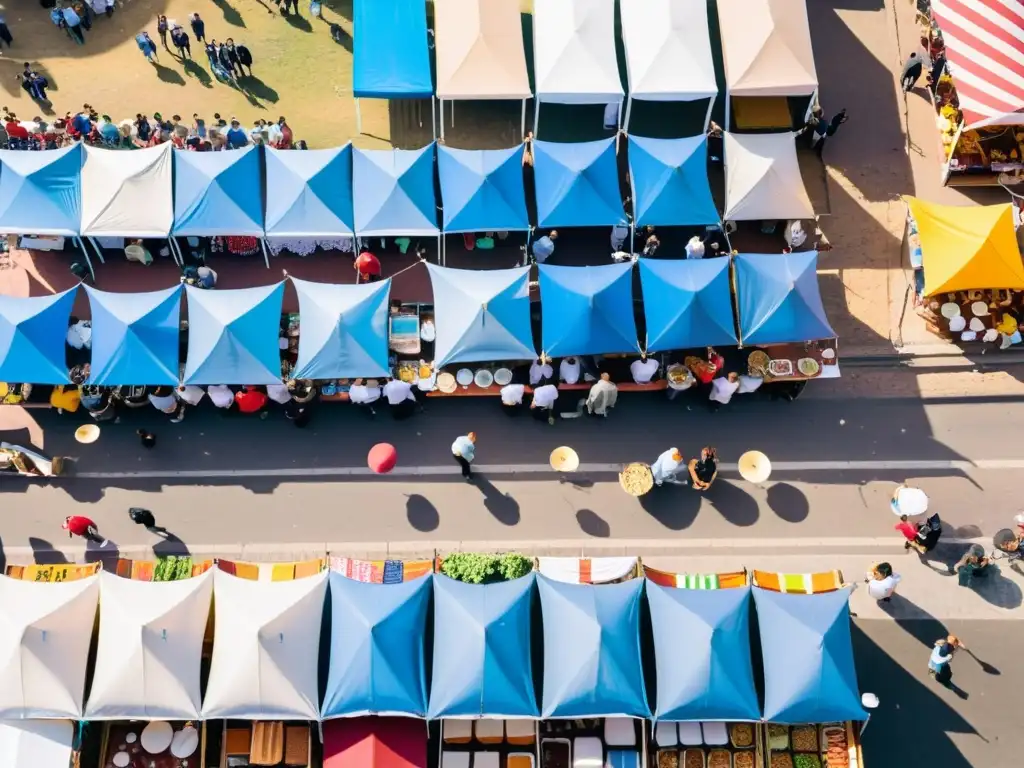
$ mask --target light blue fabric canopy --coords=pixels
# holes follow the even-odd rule
[[[428,46],[425,0],[355,0],[353,7],[353,95],[357,98],[431,98],[433,91]]]
[[[66,342],[71,312],[77,286],[59,294],[36,297],[17,297],[0,295],[0,382],[56,385],[69,383],[68,367],[66,363]]]
[[[531,602],[535,576],[531,573],[515,580],[484,585],[468,584],[440,575],[434,576],[434,650],[428,718],[457,717],[531,718],[539,716],[531,663]]]
[[[617,169],[614,137],[591,142],[573,143],[533,142],[535,183],[538,225],[544,227],[614,226],[625,221]]]
[[[637,226],[709,225],[720,223],[720,218],[711,193],[707,171],[707,141],[704,135],[669,140],[629,136],[629,160],[635,221]]]
[[[172,234],[182,236],[264,236],[261,171],[258,145],[251,145],[243,149],[217,152],[196,152],[176,149],[173,153],[174,163],[174,218]]]
[[[732,344],[737,344],[732,305],[728,258],[721,257],[708,259],[666,260],[640,259],[638,263],[642,289],[647,338],[646,351],[653,352]]]
[[[431,592],[431,575],[396,584],[380,584],[359,582],[333,571],[329,576],[331,607],[330,659],[327,685],[321,715],[323,719],[374,714],[394,714],[422,717],[426,714],[427,694],[425,655],[426,622]]]
[[[657,679],[655,719],[670,721],[758,721],[761,713],[754,680],[750,641],[750,588],[703,590],[659,586],[648,580],[646,590],[652,625]]]
[[[438,167],[443,205],[444,230],[453,233],[466,232],[529,230],[529,225],[526,206],[522,165],[524,150],[523,145],[509,149],[489,150],[464,150],[438,146]]]
[[[634,352],[638,350],[632,295],[632,263],[617,263],[599,266],[577,267],[556,266],[543,264],[539,266],[539,280],[542,303],[542,351],[551,357]]]
[[[183,383],[202,385],[226,384],[245,385],[275,384],[282,382],[279,341],[284,282],[275,285],[233,290],[206,290],[186,285],[189,327],[187,357]]]
[[[618,716],[649,717],[641,658],[639,628],[640,606],[644,582],[640,579],[605,585],[573,584],[554,581],[541,575],[537,577],[543,617],[544,660],[542,718],[582,718]]]
[[[434,296],[436,338],[435,343],[435,359],[437,369],[451,362],[507,361],[534,359],[536,355],[533,346],[530,316],[529,281],[529,267],[500,270],[464,270],[441,267],[427,263]]]
[[[179,352],[181,289],[179,285],[161,291],[138,293],[112,293],[84,286],[90,301],[92,320],[92,355],[88,383],[103,386],[130,385],[139,386],[176,385],[179,380]]]
[[[380,236],[385,237],[434,235],[438,233],[434,184],[433,159],[434,144],[418,150],[353,150],[353,176],[355,232],[361,236]]]
[[[301,325],[297,363],[292,376],[297,379],[327,379],[369,377],[385,377],[389,375],[387,325],[391,279],[374,283],[341,285],[311,282],[291,278],[298,295]]]
[[[265,226],[267,236],[292,238],[333,237],[351,236],[353,229],[352,173],[352,149],[350,143],[338,148],[298,151],[266,148],[266,183],[267,193]]]
[[[81,144],[77,143],[67,147],[43,151],[0,150],[0,233],[78,236],[81,224],[81,177],[82,157]]]
[[[811,251],[786,254],[741,254],[734,257],[737,300],[739,315],[740,339],[743,344],[750,345],[799,342],[831,338],[836,336],[827,318],[821,301],[816,270],[817,252]]]
[[[806,595],[780,593],[753,588],[757,613],[765,676],[763,717],[766,721],[783,724],[813,724],[866,719],[867,715],[861,704],[852,648],[848,588],[826,593]]]

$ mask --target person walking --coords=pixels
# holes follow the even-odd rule
[[[186,58],[191,59],[190,50],[190,40],[188,35],[182,27],[176,25],[171,31],[171,38],[181,60]]]
[[[163,46],[165,49],[169,50],[167,41],[169,29],[167,19],[165,15],[159,15],[157,22],[157,30]]]
[[[475,445],[477,438],[475,432],[470,432],[466,435],[460,436],[456,438],[452,445],[452,452],[455,460],[461,469],[462,477],[468,482],[472,482],[472,474],[471,465],[475,457]]]
[[[197,41],[207,42],[205,36],[205,23],[197,12],[190,15],[190,23],[194,36]]]
[[[252,68],[253,58],[251,53],[247,46],[243,43],[239,43],[235,48],[238,58],[240,69],[244,67],[249,69],[248,75],[252,77]]]
[[[898,574],[894,573],[890,564],[886,562],[881,562],[872,566],[865,579],[869,596],[880,602],[889,602],[901,578]]]
[[[133,523],[144,527],[151,532],[161,534],[166,534],[166,529],[156,525],[155,517],[151,511],[147,509],[136,507],[129,508],[128,514]]]
[[[911,53],[903,65],[901,75],[902,91],[906,93],[912,90],[923,72],[923,57],[916,51]]]
[[[686,480],[679,480],[677,476],[679,471],[683,464],[683,456],[677,448],[674,447],[662,453],[651,467],[652,472],[655,484],[661,487],[665,482],[686,485]]]
[[[237,51],[234,42],[232,38],[227,38],[223,47],[227,52],[228,66],[232,73],[240,76],[244,74],[240,65]]]
[[[136,433],[140,439],[142,446],[146,449],[151,449],[155,447],[156,443],[156,436],[152,433],[140,428]]]
[[[0,41],[7,44],[8,47],[12,47],[13,37],[6,22],[6,18],[4,14],[0,12]]]
[[[967,650],[963,643],[954,635],[950,634],[945,638],[941,638],[935,641],[928,663],[929,674],[941,684],[947,687],[952,687],[952,672],[951,663],[956,651],[960,649]]]
[[[69,35],[75,40],[77,44],[81,45],[85,43],[81,19],[70,5],[62,9],[62,15]]]
[[[103,546],[107,543],[107,540],[100,536],[98,530],[96,523],[87,517],[76,515],[66,517],[62,525],[63,529],[68,531],[69,538],[76,536],[83,538],[87,540],[96,542]]]
[[[581,401],[585,406],[589,413],[594,416],[607,417],[608,411],[616,405],[618,390],[616,385],[610,381],[610,374],[602,373],[599,380],[592,386],[585,401]]]
[[[217,58],[222,70],[226,72],[232,81],[235,79],[235,73],[234,64],[232,60],[232,52],[228,47],[227,42],[217,47]]]
[[[149,35],[147,31],[142,31],[135,38],[137,45],[140,50],[150,63],[155,64],[158,62],[158,57],[156,45]]]
[[[722,405],[728,405],[732,397],[739,388],[739,375],[735,372],[730,372],[727,376],[715,378],[711,382],[711,389],[708,402],[711,412],[716,412],[720,409]]]

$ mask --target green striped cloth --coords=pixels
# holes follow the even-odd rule
[[[689,589],[708,590],[714,590],[719,588],[719,580],[717,574],[677,574],[677,587]]]

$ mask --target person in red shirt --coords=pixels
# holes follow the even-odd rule
[[[707,385],[714,379],[719,370],[724,366],[725,362],[724,358],[716,353],[713,348],[709,347],[707,351],[708,355],[707,363],[694,371],[695,376],[702,384]]]
[[[370,252],[364,250],[359,254],[354,263],[354,267],[357,271],[357,282],[375,282],[381,279],[381,266],[377,257]]]
[[[27,129],[24,127],[16,120],[14,115],[11,115],[5,124],[5,129],[9,137],[13,139],[23,140],[27,140],[29,136]]]
[[[910,522],[907,515],[900,515],[900,522],[895,526],[895,530],[900,531],[906,539],[905,548],[909,549],[912,547],[920,550],[920,545],[918,541],[918,527],[915,523]]]
[[[236,402],[241,413],[257,413],[263,411],[268,401],[267,395],[257,387],[251,386],[245,386],[242,390],[236,393],[235,398]],[[260,416],[266,416],[265,412]]]
[[[90,541],[98,541],[101,545],[106,544],[106,540],[101,538],[98,532],[98,528],[95,522],[84,516],[73,515],[65,518],[62,528],[69,532],[69,537],[78,536]]]

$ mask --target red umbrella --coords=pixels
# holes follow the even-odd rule
[[[386,443],[380,443],[373,446],[368,453],[367,462],[370,469],[377,474],[386,474],[393,470],[397,461],[397,451],[393,445]]]

